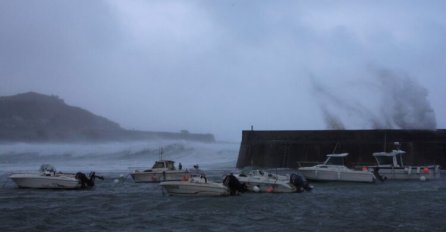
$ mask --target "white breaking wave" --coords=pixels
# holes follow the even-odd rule
[[[177,164],[181,162],[183,168],[189,168],[198,163],[202,169],[234,168],[236,164],[240,143],[202,143],[186,141],[150,141],[148,142],[127,142],[92,144],[32,144],[22,143],[0,144],[0,170],[8,172],[23,171],[31,171],[38,170],[41,164],[45,163],[52,164],[58,171],[127,171],[132,167],[141,167],[150,168],[156,160],[160,159],[161,155],[163,159],[173,160]]]

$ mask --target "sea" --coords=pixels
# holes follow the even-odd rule
[[[0,231],[181,231],[446,231],[446,172],[439,180],[423,181],[387,181],[373,184],[353,183],[311,183],[315,187],[311,192],[281,194],[277,193],[244,193],[237,196],[219,197],[178,197],[168,196],[158,184],[134,183],[128,174],[135,167],[150,168],[154,162],[160,158],[173,160],[187,168],[197,164],[208,173],[209,179],[220,182],[227,173],[238,171],[235,167],[240,144],[231,142],[201,143],[186,141],[153,141],[151,142],[136,142],[93,144],[0,144]],[[42,164],[52,164],[59,172],[94,172],[105,177],[103,181],[97,179],[95,188],[88,190],[48,190],[20,189],[8,178],[12,173],[27,172],[36,172]]]

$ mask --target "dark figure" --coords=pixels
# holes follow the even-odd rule
[[[223,181],[223,184],[229,188],[231,197],[232,196],[237,195],[238,192],[245,192],[247,191],[247,187],[246,184],[243,183],[243,184],[239,182],[239,181],[231,172],[231,174],[226,176]]]
[[[182,165],[183,164],[179,163],[179,170],[182,170]]]

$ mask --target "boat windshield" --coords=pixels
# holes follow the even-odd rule
[[[252,175],[252,173],[257,169],[255,169],[252,167],[247,167],[243,168],[240,172],[240,175],[244,176],[251,175]]]
[[[378,165],[388,165],[393,166],[393,156],[378,156],[374,157],[376,158]]]
[[[154,169],[156,168],[160,168],[175,169],[174,164],[173,166],[173,162],[165,161],[156,161],[152,168]]]
[[[344,165],[344,161],[343,157],[330,157],[326,160],[325,164],[328,165]]]
[[[167,168],[169,170],[175,170],[174,162],[172,161],[156,161],[152,168],[155,169],[160,169]]]
[[[171,170],[175,170],[174,162],[167,162],[166,164],[168,169]]]
[[[55,172],[56,170],[52,165],[48,164],[42,164],[40,168],[40,172]]]
[[[376,160],[378,164],[378,165],[382,166],[399,167],[404,167],[403,163],[403,159],[402,154],[403,156],[404,152],[396,151],[394,151],[390,153],[380,153],[379,155],[375,155]]]
[[[165,168],[165,163],[162,161],[159,161],[155,162],[155,163],[152,168]]]

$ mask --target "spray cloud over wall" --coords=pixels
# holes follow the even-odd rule
[[[342,92],[336,91],[340,88],[331,87],[323,84],[313,77],[312,82],[313,92],[321,110],[327,129],[343,129],[347,128],[360,129],[436,129],[436,122],[435,113],[428,99],[428,91],[415,80],[407,75],[398,73],[383,69],[375,69],[370,72],[370,78],[367,78],[361,85],[343,86]]]

